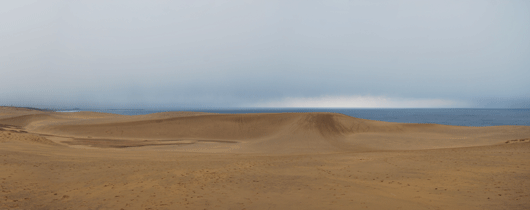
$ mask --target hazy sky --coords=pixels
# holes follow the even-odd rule
[[[426,1],[422,0],[300,1],[137,1],[133,0],[99,1],[36,1],[19,0],[15,1],[0,1],[0,105],[83,107],[271,107],[530,107],[530,0],[454,0]]]

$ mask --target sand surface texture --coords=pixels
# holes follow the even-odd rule
[[[391,123],[361,119],[333,113],[230,114],[219,114],[192,112],[170,112],[136,116],[128,116],[89,112],[59,113],[0,106],[0,209],[424,209],[530,209],[530,126],[469,127],[426,124]]]

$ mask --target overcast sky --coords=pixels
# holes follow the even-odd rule
[[[426,1],[422,0],[298,1],[161,1],[109,0],[66,1],[18,0],[14,1],[0,1],[0,105],[51,107],[105,107],[109,108],[200,107],[469,107],[530,108],[530,0],[454,0]]]

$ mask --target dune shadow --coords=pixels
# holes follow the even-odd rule
[[[0,124],[0,131],[8,131],[18,133],[28,133],[28,132],[23,130],[21,126],[9,125],[4,124]]]
[[[110,139],[105,139],[83,138],[75,138],[71,141],[64,141],[61,142],[70,145],[78,145],[95,147],[100,148],[126,148],[137,147],[160,146],[171,146],[190,145],[200,143],[238,143],[237,141],[219,140],[132,140]]]

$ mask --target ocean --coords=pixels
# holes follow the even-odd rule
[[[362,109],[332,108],[234,108],[212,109],[198,108],[192,109],[188,108],[186,109],[95,109],[57,110],[62,112],[77,111],[89,111],[129,115],[139,115],[171,111],[192,111],[216,113],[229,113],[233,114],[250,113],[274,113],[327,112],[344,114],[349,116],[366,119],[391,122],[414,123],[428,123],[463,126],[489,126],[512,125],[523,125],[530,126],[530,109],[478,109],[462,108],[440,109]]]

